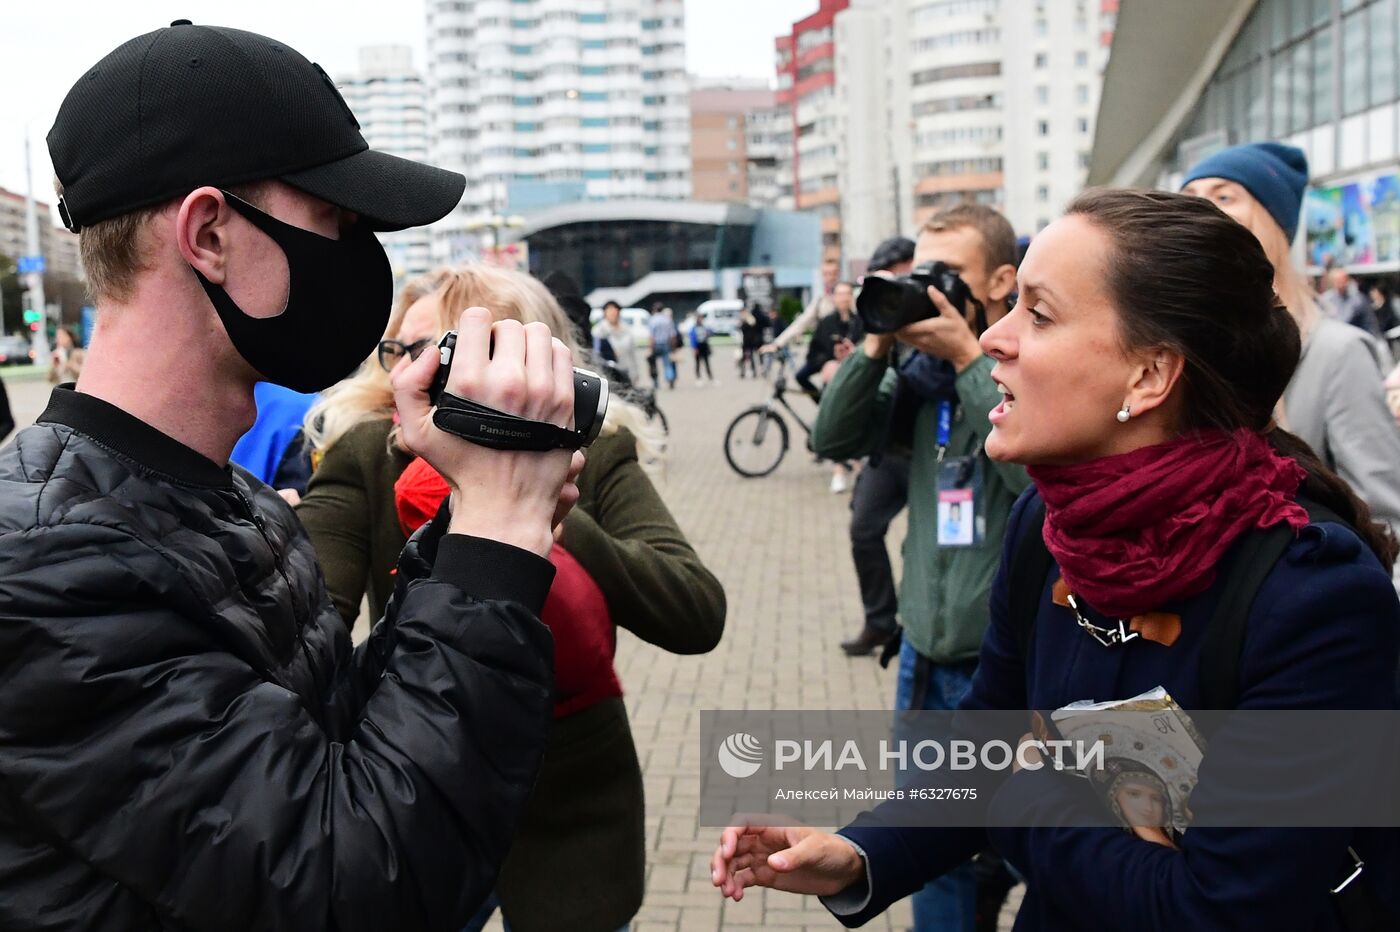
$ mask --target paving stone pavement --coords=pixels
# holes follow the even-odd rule
[[[648,866],[646,897],[632,928],[641,932],[763,928],[833,930],[841,927],[814,898],[762,890],[738,903],[721,899],[710,883],[708,862],[718,838],[716,829],[696,826],[699,788],[699,712],[706,709],[890,709],[894,692],[894,669],[882,670],[873,658],[847,658],[837,644],[858,630],[862,612],[847,536],[849,495],[829,492],[830,466],[813,462],[800,429],[792,422],[792,445],[777,472],[760,479],[741,479],[726,463],[722,450],[725,427],[738,412],[771,393],[770,383],[736,379],[725,348],[714,356],[721,384],[699,386],[684,370],[679,387],[658,397],[671,423],[668,463],[657,484],[683,530],[727,591],[729,619],[719,648],[701,657],[672,656],[621,631],[617,661],[646,782]],[[911,923],[908,903],[900,903],[865,928],[903,930]],[[905,531],[902,515],[888,535],[895,567]],[[790,399],[805,418],[816,410],[804,397]],[[1008,909],[1001,926],[1009,930],[1015,910]]]
[[[700,657],[673,656],[620,630],[617,661],[646,782],[648,863],[645,901],[633,924],[634,932],[696,932],[746,928],[835,930],[841,927],[815,899],[770,891],[753,891],[739,904],[722,899],[710,884],[708,862],[719,837],[717,829],[699,827],[699,712],[706,709],[889,709],[894,692],[894,669],[882,670],[873,658],[847,658],[836,645],[859,628],[860,602],[846,534],[849,496],[829,493],[830,467],[812,462],[797,424],[791,423],[793,445],[776,473],[760,479],[741,479],[725,462],[721,443],[729,421],[741,410],[771,393],[771,383],[735,379],[727,348],[719,348],[714,360],[720,386],[698,386],[685,367],[677,390],[663,390],[659,400],[671,424],[668,464],[656,483],[685,533],[725,588],[729,607],[725,634],[717,650]],[[46,382],[7,379],[16,421],[23,427],[42,411],[50,389]],[[907,903],[900,903],[864,928],[903,931],[912,921]],[[905,525],[901,516],[888,536],[896,566]],[[793,397],[792,404],[805,418],[816,410],[804,397]],[[1002,917],[1001,928],[1010,930],[1014,901]],[[498,917],[488,928],[501,929]]]

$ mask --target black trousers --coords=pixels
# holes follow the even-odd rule
[[[794,377],[797,384],[814,400],[819,398],[820,391],[811,380],[812,376],[819,374],[826,359],[814,359],[810,354],[801,368],[795,372]]]
[[[850,544],[861,594],[866,629],[886,635],[894,633],[898,607],[897,592],[885,540],[891,521],[907,504],[909,489],[910,459],[908,455],[886,452],[878,465],[868,465],[858,473],[851,500]]]

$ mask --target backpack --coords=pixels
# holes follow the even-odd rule
[[[1295,538],[1287,524],[1246,533],[1220,573],[1228,583],[1206,630],[1200,665],[1201,708],[1215,710],[1235,709],[1239,696],[1239,668],[1249,611],[1261,585]],[[1012,555],[1010,581],[1035,580],[1036,584],[1010,586],[1008,613],[1023,659],[1029,660],[1030,641],[1046,579],[1053,561],[1043,539],[1045,504],[1038,496],[1033,507],[1026,509],[1020,536]],[[1350,932],[1378,932],[1400,928],[1389,907],[1379,900],[1368,879],[1352,883],[1362,876],[1362,859],[1349,847],[1352,863],[1345,866],[1350,878],[1331,894],[1342,921],[1342,927]],[[1325,507],[1301,497],[1297,501],[1304,506],[1312,523],[1329,522],[1353,526]]]

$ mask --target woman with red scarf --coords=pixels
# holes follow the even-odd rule
[[[1400,611],[1389,577],[1397,542],[1342,481],[1326,470],[1309,448],[1274,425],[1273,410],[1300,357],[1299,329],[1273,293],[1273,270],[1254,236],[1206,200],[1152,192],[1102,190],[1085,193],[1033,241],[1019,272],[1019,303],[981,339],[1006,400],[990,414],[989,457],[1025,464],[1034,483],[1013,510],[986,638],[964,710],[1056,709],[1076,700],[1128,699],[1161,685],[1186,710],[1206,708],[1202,665],[1213,612],[1229,585],[1227,554],[1254,530],[1287,527],[1293,540],[1265,578],[1249,607],[1237,669],[1237,709],[1394,709]],[[1348,929],[1331,890],[1347,877],[1349,846],[1366,859],[1366,883],[1383,898],[1400,896],[1400,857],[1392,830],[1192,827],[1175,841],[1156,828],[1091,828],[1064,816],[1083,802],[1083,784],[1048,767],[1010,773],[986,802],[988,824],[1033,828],[905,828],[887,802],[833,835],[801,827],[750,826],[725,830],[712,863],[713,883],[736,901],[753,884],[821,896],[844,925],[859,926],[989,841],[1028,880],[1016,930],[1101,930]],[[1049,572],[1015,579],[1017,545],[1042,512]],[[1034,619],[1025,638],[1011,609],[1014,592],[1030,596]],[[1313,522],[1301,500],[1321,506],[1341,520]],[[1136,637],[1102,637],[1126,629]]]

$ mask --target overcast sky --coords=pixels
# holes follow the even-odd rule
[[[34,180],[42,199],[51,201],[51,167],[43,140],[68,89],[84,70],[125,40],[181,18],[264,33],[287,42],[333,74],[355,68],[359,46],[381,43],[410,44],[420,64],[424,53],[424,0],[146,0],[0,0],[4,13],[0,37],[0,187],[25,191],[24,138],[26,125],[31,133]],[[816,11],[819,0],[686,0],[688,67],[692,74],[772,78],[774,36],[789,29],[794,21]]]

